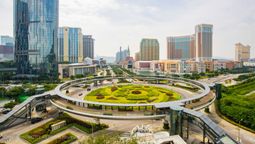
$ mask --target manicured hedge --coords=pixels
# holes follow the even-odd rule
[[[65,113],[64,113],[57,118],[48,122],[43,125],[29,131],[21,135],[20,137],[24,139],[30,143],[33,144],[37,143],[45,139],[67,129],[71,127],[75,127],[79,129],[84,132],[88,133],[92,133],[92,125],[93,127],[93,132],[107,128],[108,126],[104,124],[97,124],[80,120],[72,117]],[[64,126],[56,130],[52,131],[51,132],[50,126],[63,120],[67,121],[66,122],[66,126]]]
[[[249,79],[249,80],[240,84],[234,86],[228,87],[223,87],[222,90],[222,97],[219,101],[218,106],[220,111],[223,115],[237,123],[241,123],[240,124],[253,130],[255,130],[255,94],[247,95],[245,94],[251,93],[249,92],[255,91],[255,79]]]
[[[77,140],[77,137],[70,133],[68,133],[64,135],[56,139],[55,139],[52,141],[46,144],[69,144]]]

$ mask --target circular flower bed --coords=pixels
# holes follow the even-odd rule
[[[144,85],[132,85],[131,84],[127,85],[111,86],[97,89],[91,92],[84,97],[85,100],[90,101],[100,102],[113,103],[131,103],[157,103],[171,101],[178,100],[182,97],[177,93],[172,91],[171,90],[160,87]]]

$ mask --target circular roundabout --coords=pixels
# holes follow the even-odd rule
[[[210,92],[210,89],[208,85],[198,81],[191,80],[175,77],[96,77],[94,78],[83,78],[65,82],[57,86],[54,91],[55,95],[51,100],[51,103],[60,109],[72,113],[95,118],[112,119],[128,119],[132,120],[141,119],[156,119],[165,117],[164,111],[162,111],[174,106],[179,106],[194,109],[198,109],[206,106],[214,100],[215,96],[208,96]],[[79,90],[75,97],[74,91]],[[185,96],[185,93],[189,93],[189,96]]]

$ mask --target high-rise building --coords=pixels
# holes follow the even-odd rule
[[[118,63],[124,60],[128,57],[130,56],[130,51],[128,46],[128,49],[122,50],[122,47],[120,47],[120,51],[116,53],[116,58],[115,62]]]
[[[0,36],[0,61],[7,61],[14,60],[14,39],[12,37],[8,36]]]
[[[94,38],[92,38],[92,35],[83,35],[83,56],[84,58],[88,57],[92,59],[94,59]]]
[[[140,44],[140,57],[141,61],[159,60],[159,43],[157,39],[142,39],[141,43]]]
[[[10,46],[14,46],[14,41],[13,37],[7,36],[0,36],[0,45],[4,45],[7,46],[5,45]]]
[[[243,44],[239,43],[238,43],[236,44],[235,45],[235,61],[243,62],[247,62],[250,58],[250,47],[249,45],[245,46]]]
[[[83,36],[81,28],[62,27],[58,29],[58,62],[61,63],[65,62],[70,63],[79,63],[83,61]]]
[[[189,35],[187,36],[169,37],[167,39],[167,58],[170,59],[179,59],[179,60],[194,59],[195,57],[195,36],[193,35]]]
[[[14,26],[15,48],[15,58],[17,65],[17,74],[24,74],[27,76],[32,75],[48,77],[57,78],[57,64],[56,60],[57,54],[57,43],[58,21],[58,16],[59,0],[14,0]]]
[[[140,52],[136,52],[135,55],[135,61],[140,61]]]
[[[195,30],[196,48],[196,60],[199,61],[210,60],[212,59],[212,55],[213,39],[213,25],[207,24],[198,24],[200,25],[196,25]]]
[[[0,61],[7,61],[14,60],[14,55],[13,50],[14,50],[13,46],[9,45],[0,45]]]

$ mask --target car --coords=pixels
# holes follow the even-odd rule
[[[87,88],[87,91],[91,91],[91,88]]]
[[[40,117],[36,117],[31,119],[31,124],[34,124],[39,122],[43,120],[44,119]]]
[[[10,109],[4,109],[2,112],[2,114],[7,114],[12,110]]]

